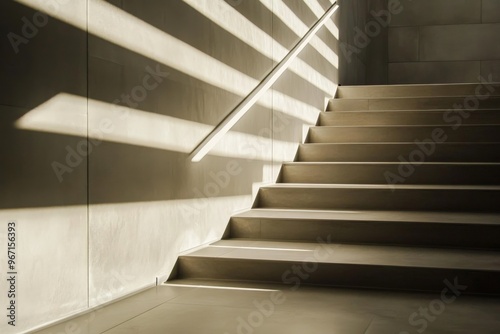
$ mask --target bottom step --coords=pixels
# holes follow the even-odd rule
[[[425,291],[442,291],[444,286],[459,289],[462,293],[500,295],[500,253],[491,251],[483,251],[360,245],[344,244],[332,244],[325,240],[321,240],[317,243],[306,243],[236,240],[223,240],[179,258],[178,267],[178,278],[279,282],[296,287],[303,285],[313,285]]]
[[[477,296],[456,295],[446,287],[446,294],[405,292],[399,291],[383,291],[360,289],[342,289],[304,286],[293,291],[287,286],[279,284],[233,281],[189,280],[175,280],[167,282],[159,288],[180,289],[186,292],[181,296],[172,300],[153,310],[161,320],[159,324],[152,328],[153,318],[143,315],[119,327],[122,331],[127,324],[131,332],[143,331],[151,334],[155,328],[158,333],[244,333],[265,334],[288,333],[341,334],[417,334],[421,332],[428,334],[472,333],[485,334],[500,334],[500,298]],[[145,326],[139,328],[141,317]]]

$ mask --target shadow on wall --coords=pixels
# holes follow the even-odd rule
[[[390,15],[387,15],[388,11],[388,0],[340,0],[339,30],[341,31],[339,40],[340,44],[339,83],[343,85],[360,85],[387,84],[388,80],[388,28],[391,21]]]
[[[119,117],[111,120],[114,134],[109,141],[101,137],[86,139],[87,131],[92,136],[92,123],[98,128],[101,116],[90,105],[87,113],[85,102],[80,105],[63,105],[65,113],[74,112],[79,119],[78,132],[50,130],[50,123],[58,119],[43,120],[47,125],[42,133],[34,128],[40,121],[40,115],[31,128],[19,129],[16,123],[32,110],[63,93],[103,102],[116,109],[117,105],[148,112],[141,115],[147,118],[147,114],[169,116],[168,120],[186,120],[200,126],[198,136],[208,133],[210,128],[203,125],[215,125],[241,100],[242,96],[168,66],[158,64],[156,60],[95,35],[90,35],[87,43],[86,32],[54,18],[49,17],[46,25],[37,28],[38,32],[25,43],[18,44],[18,54],[9,43],[2,43],[5,88],[0,96],[3,137],[9,139],[2,141],[3,159],[10,162],[3,165],[2,182],[4,189],[1,200],[3,208],[73,205],[91,203],[107,203],[197,198],[192,189],[210,179],[207,171],[223,169],[229,158],[234,159],[248,172],[245,178],[238,178],[236,186],[224,188],[218,196],[250,194],[252,182],[263,179],[262,167],[272,159],[269,152],[258,159],[253,153],[246,156],[243,148],[232,147],[238,154],[228,152],[209,157],[195,166],[186,161],[188,149],[168,150],[156,144],[133,143],[134,127],[142,127],[147,134],[156,118],[143,119],[143,124],[132,123],[121,117],[126,111],[117,110]],[[144,10],[144,6],[132,1],[114,1],[115,5],[154,28],[201,52],[205,56],[227,65],[237,73],[255,80],[261,80],[272,66],[273,61],[209,20],[182,1],[154,2],[159,10],[153,11]],[[274,89],[305,104],[321,108],[324,92],[292,71],[288,71]],[[260,18],[259,27],[269,34],[270,22],[278,26],[279,38],[287,49],[299,39],[284,23],[259,2],[243,1],[236,9],[251,21]],[[249,141],[259,140],[258,148],[263,145],[257,130],[268,127],[273,112],[268,106],[255,106],[234,130]],[[3,28],[23,33],[23,22],[19,18],[32,18],[39,12],[16,2],[2,3]],[[300,56],[303,61],[315,65],[318,72],[325,71],[328,76],[335,75],[328,67],[316,65],[322,56],[309,46]],[[153,79],[146,84],[156,87],[150,91],[136,88],[144,85],[144,77],[154,72],[160,77],[156,85]],[[313,15],[302,7],[300,16],[309,27],[313,22]],[[335,42],[326,29],[320,36],[329,43]],[[275,110],[275,117],[295,118],[284,111]],[[121,143],[118,133],[123,133],[133,139]],[[177,138],[181,147],[192,138]],[[178,29],[188,22],[191,29]]]
[[[301,2],[272,0],[274,11],[270,10],[270,1],[209,1],[211,8],[196,8],[198,1],[180,0],[138,2],[133,0],[113,1],[68,1],[48,16],[38,13],[35,0],[3,1],[0,8],[1,50],[3,61],[0,67],[3,82],[0,94],[1,168],[0,216],[3,220],[19,218],[25,242],[23,270],[34,274],[23,276],[24,301],[36,312],[23,314],[27,329],[98,304],[102,294],[112,299],[139,289],[170,270],[179,252],[220,237],[232,212],[250,207],[255,184],[274,181],[278,167],[284,159],[292,159],[297,145],[302,139],[305,125],[313,125],[327,98],[333,94],[338,75],[337,38],[331,28],[323,28],[272,88],[199,164],[188,162],[189,153],[269,72],[278,59],[298,41],[302,31],[315,22],[314,16],[329,7],[327,0],[310,1],[315,7],[310,8]],[[107,291],[110,271],[133,277],[118,289]],[[179,213],[177,203],[185,203],[196,212]],[[90,22],[85,22],[87,7]],[[261,38],[252,41],[252,33]]]

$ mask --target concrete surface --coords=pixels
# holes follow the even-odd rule
[[[416,1],[402,0],[400,5],[403,9],[400,14],[393,16],[389,30],[389,84],[430,83],[477,82],[480,75],[498,80],[500,73],[497,63],[500,58],[500,49],[497,42],[497,38],[500,27],[500,3],[495,0],[422,0]]]
[[[276,84],[203,161],[196,164],[188,161],[188,154],[265,76],[332,3],[327,0],[302,2],[288,1],[179,1],[87,0],[46,2],[31,0],[1,2],[0,9],[2,35],[16,33],[15,48],[7,37],[0,42],[2,51],[0,106],[2,172],[1,177],[0,245],[5,245],[7,222],[15,219],[18,224],[19,314],[16,329],[0,322],[0,333],[18,333],[69,316],[152,285],[168,276],[180,252],[220,238],[232,213],[251,207],[254,185],[275,181],[281,161],[293,159],[298,143],[304,139],[306,126],[313,125],[336,89],[338,68],[336,16],[322,29]],[[1,251],[0,262],[5,264],[6,252]],[[0,290],[6,291],[6,281],[1,279]]]

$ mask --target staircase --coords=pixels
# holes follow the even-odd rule
[[[338,97],[329,103],[328,111],[321,114],[317,126],[310,129],[307,141],[299,146],[296,161],[283,164],[278,184],[261,188],[253,208],[231,218],[226,238],[209,246],[179,257],[175,278],[209,280],[256,281],[284,283],[295,289],[302,284],[309,285],[428,291],[441,291],[452,284],[470,294],[500,294],[500,162],[500,85],[461,84],[457,85],[420,85],[339,87]],[[457,107],[465,103],[475,108],[471,111]],[[488,92],[491,96],[487,98],[481,96]]]

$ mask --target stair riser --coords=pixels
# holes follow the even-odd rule
[[[366,99],[338,99],[330,100],[328,106],[328,111],[352,111],[375,110],[431,110],[440,109],[444,110],[457,109],[466,109],[462,107],[467,98],[462,97],[430,98],[410,98]],[[491,109],[500,109],[500,97],[493,97],[476,103],[475,100],[467,103],[468,110]]]
[[[437,111],[431,112],[420,111],[390,112],[385,112],[370,111],[366,112],[326,112],[320,114],[319,125],[324,126],[350,126],[373,125],[435,125],[433,126],[443,125],[458,124],[455,120],[451,121],[447,118],[446,113]],[[462,119],[462,124],[473,125],[496,124],[500,124],[500,110],[490,111],[484,111],[478,110],[471,114],[469,118]]]
[[[432,165],[426,164],[419,166],[414,166],[410,164],[335,164],[285,164],[282,169],[282,183],[289,183],[335,184],[387,184],[386,174],[387,172],[404,177],[404,184],[414,184],[483,185],[500,185],[500,165]]]
[[[500,144],[437,144],[434,151],[429,143],[429,148],[426,152],[415,143],[408,144],[303,144],[299,146],[297,161],[308,162],[400,162],[411,161],[411,156],[414,161],[418,161],[423,157],[425,162],[500,162]]]
[[[417,211],[421,210],[434,211],[500,212],[500,191],[490,190],[462,189],[454,190],[444,189],[395,189],[397,190],[362,188],[358,189],[348,188],[310,188],[272,187],[260,189],[257,208],[298,209],[353,210],[402,210]]]
[[[377,244],[396,245],[465,248],[500,250],[500,226],[476,224],[465,224],[376,221],[360,221],[289,219],[251,218],[242,218],[232,217],[230,224],[230,237],[267,240],[292,240],[306,242],[317,242],[318,238],[322,240],[330,239],[332,243]]]
[[[236,280],[283,283],[291,288],[295,289],[302,285],[317,285],[347,287],[356,287],[386,289],[430,291],[441,292],[447,287],[446,280],[453,285],[456,278],[459,285],[467,286],[459,291],[464,294],[500,294],[500,272],[473,271],[450,269],[403,267],[396,267],[373,265],[341,264],[331,264],[319,263],[316,268],[316,264],[291,261],[274,261],[239,259],[198,258],[186,256],[179,259],[179,278],[191,279]],[[300,269],[300,276],[291,270],[295,267]],[[447,296],[451,297],[449,287]]]
[[[478,91],[479,84],[466,84],[462,85],[437,85],[387,86],[371,86],[349,87],[339,87],[336,95],[340,98],[355,98],[359,99],[368,98],[378,98],[382,96],[387,98],[394,97],[421,96],[431,97],[462,96],[473,96],[477,94],[483,94],[486,92],[486,88],[482,88]],[[489,86],[494,93],[498,94],[500,91],[500,85],[496,84],[490,84]]]
[[[413,142],[418,139],[427,138],[432,138],[435,131],[441,131],[439,137],[444,136],[447,142],[470,142],[468,143],[478,142],[491,143],[500,142],[500,126],[465,126],[457,128],[456,130],[451,127],[442,127],[436,130],[436,127],[420,127],[314,127],[309,130],[309,143],[324,143],[387,142]]]

